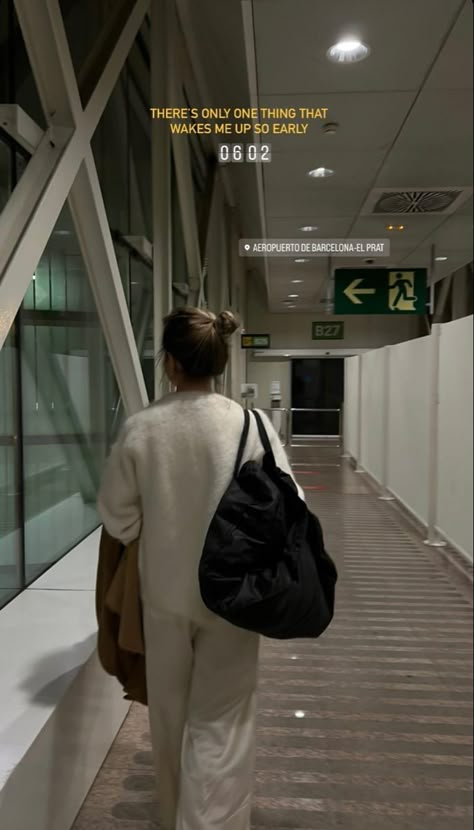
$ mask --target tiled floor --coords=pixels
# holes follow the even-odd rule
[[[472,605],[469,567],[462,572],[462,559],[424,545],[391,503],[378,501],[363,477],[342,464],[335,451],[294,450],[293,462],[310,504],[322,520],[328,547],[339,565],[338,612],[329,632],[318,642],[265,642],[262,653],[258,734],[258,757],[252,830],[426,830],[468,830],[472,825]],[[74,830],[154,830],[158,829],[146,709],[136,706],[131,711],[76,822]]]

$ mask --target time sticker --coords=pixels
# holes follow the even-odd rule
[[[235,163],[261,163],[270,162],[272,157],[271,144],[249,144],[245,145],[236,143],[220,143],[218,146],[218,160],[220,164]]]

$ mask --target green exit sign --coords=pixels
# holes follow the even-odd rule
[[[241,347],[244,349],[270,349],[270,334],[246,334],[248,333],[241,335]]]
[[[335,269],[334,311],[336,315],[361,314],[382,314],[396,316],[410,314],[421,315],[426,314],[427,292],[427,270],[423,268],[399,269],[376,268],[372,269],[354,268],[350,269]]]
[[[312,327],[312,340],[342,340],[344,337],[344,323],[342,322],[329,323],[326,321],[322,322],[313,322]]]

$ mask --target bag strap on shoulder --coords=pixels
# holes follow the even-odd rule
[[[262,419],[260,414],[257,410],[253,410],[261,442],[266,453],[270,455],[275,463],[274,455],[272,447]]]
[[[238,450],[236,462],[234,472],[234,478],[238,475],[240,469],[249,431],[250,422],[250,418],[248,410],[244,410],[244,424]]]

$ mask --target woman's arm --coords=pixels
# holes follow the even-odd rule
[[[131,429],[127,421],[113,449],[106,464],[99,492],[97,506],[104,525],[107,531],[113,538],[118,539],[126,545],[139,537],[142,519],[142,510],[136,475],[135,463],[130,437]]]

